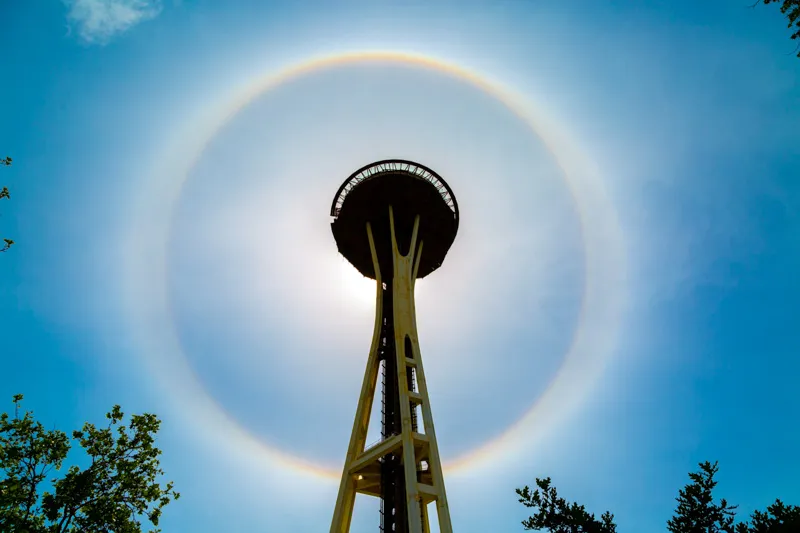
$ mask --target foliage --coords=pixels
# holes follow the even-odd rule
[[[780,10],[782,14],[786,15],[788,19],[788,28],[793,30],[791,37],[791,39],[800,39],[800,0],[763,0],[764,5],[781,2]],[[800,57],[800,51],[797,52],[797,57]],[[800,43],[797,47],[800,48]]]
[[[14,241],[5,237],[3,240],[3,245],[0,249],[0,252],[4,252],[8,250],[14,243]],[[10,195],[9,191],[7,187],[3,187],[0,190],[0,200],[5,199],[10,199]],[[9,157],[4,157],[6,158],[0,159],[0,166],[10,166],[13,160]]]
[[[155,480],[163,474],[158,458],[162,452],[153,445],[161,421],[153,414],[131,415],[128,427],[122,424],[124,415],[119,406],[114,406],[106,416],[109,421],[107,428],[98,428],[92,423],[85,423],[81,430],[72,432],[72,437],[88,455],[87,467],[70,466],[60,479],[51,479],[47,490],[40,492],[50,473],[61,469],[71,448],[70,440],[63,431],[47,429],[28,412],[18,416],[23,395],[15,395],[13,399],[16,409],[14,418],[5,413],[0,416],[0,530],[4,533],[72,533],[87,532],[142,533],[142,518],[157,526],[164,506],[180,496],[169,482],[164,488]]]
[[[751,520],[734,524],[736,506],[732,506],[724,499],[714,504],[713,491],[717,484],[714,477],[718,470],[718,463],[699,463],[699,472],[689,473],[690,483],[680,490],[677,499],[678,504],[674,515],[667,523],[667,530],[672,533],[800,533],[800,506],[785,505],[779,498],[764,511],[754,511]],[[536,509],[537,513],[522,522],[525,530],[546,531],[550,533],[616,533],[613,513],[605,512],[599,521],[581,505],[567,502],[559,497],[549,478],[542,479],[536,478],[537,490],[531,492],[528,486],[516,490],[520,502],[527,507]]]
[[[737,524],[736,533],[795,533],[800,531],[800,506],[785,505],[779,498],[773,504],[768,507],[766,512],[755,511],[751,517],[752,523],[745,522]]]
[[[520,502],[527,507],[537,509],[537,513],[522,522],[524,530],[546,530],[552,533],[616,533],[616,526],[613,521],[613,515],[608,512],[604,513],[599,521],[595,519],[594,514],[588,513],[584,506],[574,503],[570,504],[564,499],[558,496],[556,489],[551,483],[551,478],[537,479],[535,484],[539,487],[531,493],[530,489],[527,485],[522,489],[516,489]]]
[[[675,514],[667,523],[667,529],[672,533],[734,533],[735,506],[730,506],[724,498],[717,505],[713,501],[713,489],[718,483],[713,479],[718,470],[718,463],[712,464],[708,461],[699,464],[700,471],[688,474],[692,482],[679,491],[678,504]]]

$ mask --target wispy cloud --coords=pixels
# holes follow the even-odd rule
[[[68,8],[67,19],[71,30],[75,30],[81,39],[90,44],[105,44],[114,36],[127,30],[141,22],[154,18],[161,12],[162,6],[161,0],[63,0]]]

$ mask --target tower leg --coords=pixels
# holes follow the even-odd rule
[[[348,533],[352,517],[356,494],[356,475],[350,472],[352,463],[364,450],[380,365],[379,354],[383,316],[382,310],[383,302],[383,292],[379,266],[371,227],[368,222],[366,229],[369,242],[372,253],[377,282],[376,309],[374,331],[367,366],[365,372],[350,441],[346,457],[330,533]]]
[[[421,517],[422,529],[423,533],[429,533],[430,529],[429,520],[427,509],[427,504],[421,506]]]
[[[415,369],[416,384],[419,390],[419,394],[424,400],[421,405],[425,432],[428,437],[429,449],[428,465],[433,486],[437,488],[436,495],[436,504],[440,533],[452,533],[451,521],[445,488],[443,472],[438,447],[432,413],[424,371],[416,329],[410,339],[412,351],[417,355]],[[412,324],[416,325],[415,307],[412,300],[411,312],[412,316]]]
[[[417,240],[420,218],[416,216],[407,255],[401,255],[396,237],[393,212],[390,206],[389,210],[394,272],[393,283],[395,346],[399,370],[401,410],[403,425],[403,457],[406,470],[406,485],[410,533],[422,533],[428,530],[423,517],[427,518],[426,505],[428,501],[436,501],[440,529],[441,533],[453,533],[445,491],[441,465],[435,435],[429,399],[420,355],[415,313],[414,287],[422,251],[422,241],[417,245]],[[424,437],[420,434],[412,422],[411,411],[419,404],[423,415]],[[419,482],[417,471],[421,460],[426,460],[431,479],[431,484]],[[425,444],[418,447],[416,441],[421,441]],[[415,383],[418,390],[411,390]],[[417,457],[418,449],[423,453]]]

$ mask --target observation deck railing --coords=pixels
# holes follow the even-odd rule
[[[386,160],[369,165],[358,170],[341,186],[334,200],[330,216],[338,217],[346,197],[358,184],[366,180],[383,174],[403,172],[413,175],[430,183],[435,187],[448,206],[454,212],[454,217],[458,218],[458,208],[452,193],[443,179],[430,169],[414,162],[403,160]]]

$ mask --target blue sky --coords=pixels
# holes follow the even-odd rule
[[[0,258],[1,397],[21,392],[42,421],[68,430],[120,403],[127,412],[155,411],[164,421],[160,438],[164,468],[182,494],[163,519],[163,531],[327,531],[338,482],[291,466],[277,455],[288,454],[335,471],[343,461],[371,333],[371,288],[336,253],[326,210],[340,181],[363,164],[386,157],[416,159],[442,173],[461,205],[462,225],[444,267],[418,285],[419,330],[439,442],[446,464],[494,440],[527,413],[531,414],[490,453],[445,476],[454,529],[463,532],[518,532],[525,513],[513,490],[548,474],[565,497],[616,514],[620,531],[662,532],[687,473],[703,460],[720,460],[719,493],[748,514],[777,498],[800,504],[797,424],[800,335],[800,182],[796,170],[800,149],[800,68],[779,9],[734,2],[409,2],[273,3],[245,1],[74,0],[3,3],[0,155],[15,159],[0,175],[13,197],[1,205],[0,232],[18,243]],[[515,96],[525,114],[471,82],[418,64],[369,61],[314,70],[260,93],[257,80],[315,56],[366,50],[411,53],[455,64]],[[353,530],[377,529],[377,503],[358,500]],[[208,126],[231,109],[243,90],[254,97],[217,128]]]

